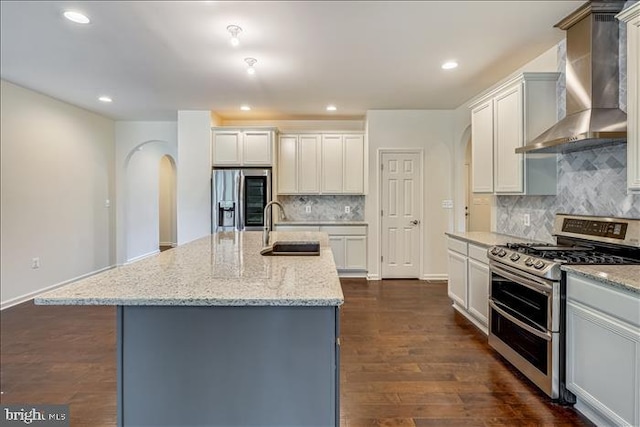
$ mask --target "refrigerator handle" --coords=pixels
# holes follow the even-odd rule
[[[245,229],[244,228],[245,219],[244,221],[245,201],[244,197],[245,187],[244,189],[245,184],[244,175],[243,171],[239,171],[238,176],[239,183],[235,186],[238,190],[237,201],[238,199],[237,214],[237,220],[236,229],[240,231]]]

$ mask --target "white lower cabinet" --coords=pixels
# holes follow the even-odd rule
[[[486,254],[487,248],[450,237],[448,237],[448,296],[453,300],[453,307],[467,318],[486,334],[488,333],[488,301],[490,281],[490,273]]]
[[[331,248],[338,273],[342,277],[365,277],[367,270],[367,225],[314,225],[310,224],[298,225],[285,225],[277,224],[273,227],[275,231],[314,231],[326,232],[329,236],[329,244]]]
[[[577,396],[576,408],[599,426],[640,426],[640,298],[635,294],[614,288],[606,284],[568,273],[567,285],[567,388]]]

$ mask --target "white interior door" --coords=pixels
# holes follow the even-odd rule
[[[382,278],[419,278],[420,272],[420,252],[422,208],[422,183],[421,179],[422,161],[421,152],[388,152],[381,155],[382,168],[381,197],[382,214],[381,241],[382,266],[381,270]]]

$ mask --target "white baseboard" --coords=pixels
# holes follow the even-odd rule
[[[376,281],[380,280],[380,278],[378,274],[367,274],[366,279],[372,281]]]
[[[354,271],[342,270],[338,270],[338,276],[342,278],[366,278],[368,277],[366,271]]]
[[[150,252],[130,259],[123,264],[126,265],[134,263],[143,259],[160,253],[160,249],[156,249],[156,250]]]
[[[435,280],[439,281],[448,280],[448,275],[446,274],[423,274],[422,279],[423,280]]]
[[[113,268],[116,266],[112,265],[69,279],[36,291],[11,299],[0,303],[0,311],[22,303],[30,300],[41,294],[55,289],[71,283],[81,279],[83,279]]]
[[[488,327],[484,325],[470,314],[463,309],[454,302],[451,306],[468,320],[476,327],[486,335],[488,335]]]

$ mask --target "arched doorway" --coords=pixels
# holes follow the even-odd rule
[[[465,217],[466,231],[490,231],[491,225],[491,205],[492,207],[491,195],[482,193],[473,193],[472,176],[473,167],[471,151],[471,147],[473,142],[469,133],[465,149],[464,171]]]
[[[161,251],[169,249],[176,246],[177,240],[176,200],[176,173],[175,163],[172,157],[168,155],[164,155],[160,160],[159,173],[159,193],[158,201],[159,205],[158,209],[159,213],[159,250]]]

